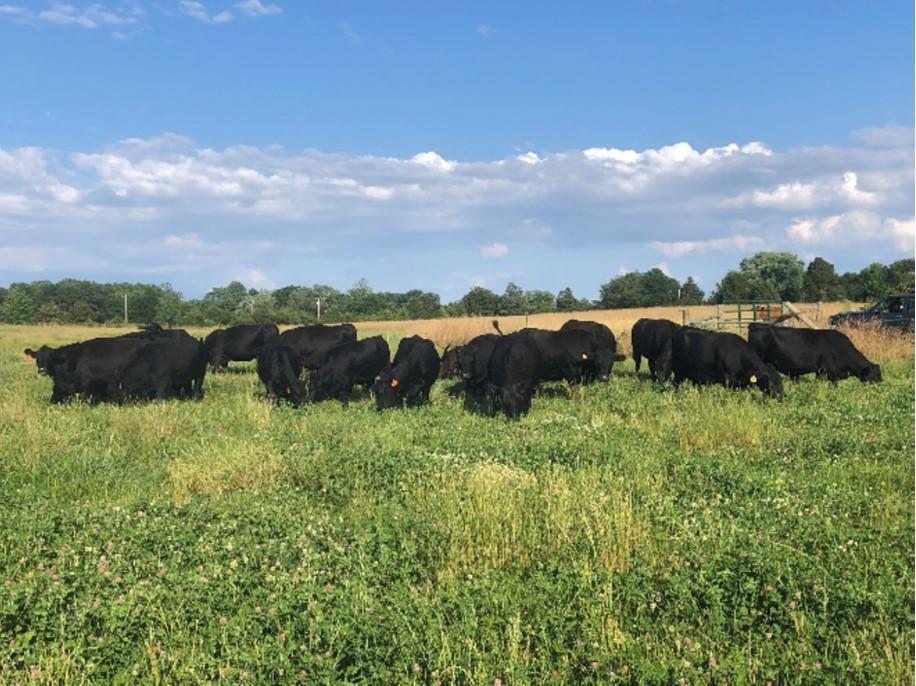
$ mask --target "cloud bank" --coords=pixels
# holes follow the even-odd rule
[[[120,273],[162,275],[182,284],[183,275],[204,270],[212,284],[246,270],[276,282],[310,280],[290,266],[299,258],[361,271],[342,279],[345,284],[399,260],[415,266],[440,259],[458,274],[486,269],[486,264],[527,261],[528,287],[536,287],[545,265],[554,264],[558,250],[570,257],[608,252],[610,263],[601,278],[613,274],[623,256],[648,268],[663,257],[674,274],[687,275],[689,259],[720,260],[722,273],[744,255],[759,249],[780,249],[851,258],[873,253],[885,259],[913,255],[913,130],[893,127],[859,132],[850,144],[774,151],[758,141],[697,150],[685,141],[644,151],[602,147],[560,152],[530,152],[490,161],[458,161],[429,150],[401,158],[238,146],[211,150],[179,135],[124,140],[104,149],[68,153],[37,147],[0,149],[0,253],[17,255],[18,273],[73,273],[76,264],[102,279],[106,265]],[[63,260],[47,246],[65,250],[73,261]],[[271,5],[239,3],[256,12]],[[448,261],[437,247],[448,246]]]

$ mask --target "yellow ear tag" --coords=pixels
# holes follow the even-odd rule
[[[588,354],[584,353],[583,352],[581,356],[583,360],[587,360],[588,358]]]
[[[390,385],[392,388],[396,388],[398,385],[398,381],[396,378],[392,378]]]
[[[751,375],[749,381],[751,384],[755,384],[757,383],[757,379],[756,375]]]

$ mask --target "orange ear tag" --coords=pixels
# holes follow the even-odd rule
[[[25,360],[30,361],[34,360],[33,356],[26,354],[24,354],[24,356]]]
[[[398,381],[396,378],[392,378],[390,385],[392,388],[396,388],[398,385]]]

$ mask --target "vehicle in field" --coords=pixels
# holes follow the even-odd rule
[[[843,312],[830,317],[829,322],[832,327],[841,326],[878,325],[912,333],[914,329],[914,293],[887,295],[868,308],[860,311]]]

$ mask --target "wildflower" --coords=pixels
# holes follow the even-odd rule
[[[123,595],[119,595],[116,600],[116,604],[123,604],[125,601],[125,596]]]
[[[498,678],[495,678],[493,682],[493,686],[502,686],[502,682],[501,678],[497,677]]]
[[[221,626],[225,625],[227,622],[227,618],[224,616],[220,616],[218,621]]]
[[[812,668],[815,670],[820,670],[822,667],[822,663],[818,661],[813,663]]]
[[[690,648],[692,644],[692,640],[688,637],[684,637],[683,639],[683,643],[685,647]]]
[[[33,666],[30,671],[30,676],[32,680],[37,680],[41,678],[41,668],[37,666]]]
[[[104,554],[99,560],[97,564],[97,572],[103,575],[108,574],[109,562]]]
[[[717,662],[715,658],[714,657],[710,657],[708,661],[708,665],[711,667],[715,667],[717,666]]]

